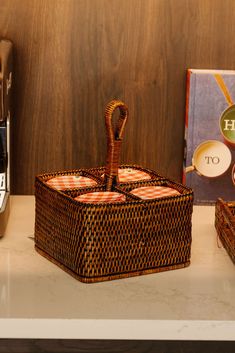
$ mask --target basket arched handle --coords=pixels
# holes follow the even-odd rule
[[[120,152],[121,144],[123,136],[125,126],[127,121],[128,115],[128,109],[126,105],[122,101],[118,100],[113,100],[107,105],[105,113],[105,120],[107,139],[107,157],[105,174],[105,178],[106,190],[111,191],[118,181],[118,173]],[[117,125],[114,129],[112,122],[113,115],[116,109],[119,109],[120,114],[118,120]]]

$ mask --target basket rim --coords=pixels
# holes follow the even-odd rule
[[[80,169],[74,169],[55,172],[46,173],[40,174],[35,177],[35,186],[37,181],[40,183],[51,192],[61,195],[64,198],[70,201],[74,204],[81,207],[90,207],[94,208],[101,207],[117,207],[133,205],[139,204],[144,206],[145,205],[153,203],[158,203],[158,204],[175,200],[179,202],[186,197],[193,197],[193,190],[190,188],[182,184],[167,178],[161,177],[155,172],[151,170],[140,167],[136,165],[122,165],[119,167],[130,167],[139,168],[146,171],[149,171],[160,177],[159,179],[152,179],[143,181],[123,183],[118,184],[113,190],[123,194],[128,195],[131,200],[127,200],[123,202],[95,203],[87,203],[80,202],[69,195],[62,190],[56,189],[46,183],[46,181],[48,180],[47,177],[53,177],[59,175],[69,175],[74,173],[85,172],[96,180],[96,176],[91,172],[97,170],[101,170],[105,167],[100,167],[89,169],[82,168]],[[183,189],[185,192],[178,195],[174,195],[158,198],[146,200],[140,198],[136,196],[132,195],[127,191],[121,189],[121,187],[128,186],[128,185],[133,186],[140,182],[147,183],[151,183],[165,181],[170,183]],[[99,179],[97,185],[80,188],[74,188],[66,189],[66,191],[80,191],[83,193],[94,192],[94,190],[100,189],[104,190],[105,185],[101,178],[101,182]]]

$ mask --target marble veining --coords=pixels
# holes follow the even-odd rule
[[[188,268],[149,275],[101,283],[91,284],[81,283],[70,276],[35,252],[32,239],[34,226],[34,196],[14,196],[11,201],[12,210],[6,234],[0,241],[0,319],[25,319],[29,318],[38,319],[115,320],[178,320],[186,321],[190,320],[231,321],[235,320],[235,267],[223,248],[218,248],[214,224],[214,206],[194,206],[193,224],[192,262]],[[179,330],[185,330],[184,324]]]

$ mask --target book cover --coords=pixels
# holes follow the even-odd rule
[[[183,182],[194,190],[194,204],[214,204],[217,198],[221,197],[226,200],[235,200],[235,71],[229,70],[207,70],[187,69],[187,76],[186,113],[185,126],[185,152],[183,178]]]

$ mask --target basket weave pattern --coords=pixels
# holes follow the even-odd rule
[[[192,190],[180,184],[169,180],[150,170],[135,166],[119,166],[120,137],[123,132],[123,122],[127,108],[122,102],[111,102],[106,112],[110,120],[115,109],[121,107],[121,120],[118,124],[113,142],[108,139],[108,150],[107,167],[93,168],[87,170],[81,169],[56,173],[44,174],[36,177],[35,188],[36,201],[35,246],[37,251],[81,281],[89,283],[164,271],[188,266],[190,262],[191,238],[191,222],[193,199],[193,194]],[[99,184],[93,187],[57,190],[45,183],[51,178],[61,175],[73,175],[91,176]],[[85,193],[105,190],[117,191],[126,195],[126,202],[99,204],[82,203],[73,198]],[[131,190],[141,186],[150,186],[153,185],[172,187],[179,191],[180,195],[170,196],[152,200],[144,200],[130,194]],[[124,168],[135,168],[150,174],[152,180],[146,180],[119,184],[117,172],[119,167]],[[118,142],[118,153],[115,148],[116,138]],[[105,178],[100,177],[105,173]]]
[[[235,263],[235,202],[231,202],[227,203],[220,198],[219,198],[216,203],[215,212],[215,227],[220,240],[233,262]]]

